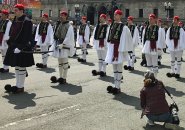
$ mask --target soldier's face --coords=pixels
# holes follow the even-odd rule
[[[133,20],[128,19],[127,21],[130,26],[133,22],[131,21]]]
[[[177,19],[173,19],[173,23],[176,24],[178,24],[178,20]]]
[[[7,15],[6,15],[2,13],[1,16],[1,17],[3,20],[7,19]]]
[[[159,20],[157,23],[158,26],[161,26],[162,24]]]
[[[61,14],[60,17],[61,21],[65,21],[67,18],[67,16],[63,14]]]
[[[14,8],[15,17],[16,16],[18,17],[22,14],[23,10],[21,10],[17,9],[19,8]]]
[[[102,17],[100,17],[99,20],[102,24],[103,23],[105,22],[105,19]]]
[[[115,14],[114,15],[114,19],[115,21],[119,21],[121,19],[121,15]]]
[[[150,24],[155,24],[155,19],[153,17],[149,17],[149,20]]]
[[[81,21],[84,25],[86,22],[86,20],[82,19],[81,18]]]

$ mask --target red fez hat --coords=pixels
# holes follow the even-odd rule
[[[130,16],[126,19],[129,20],[133,21],[134,17],[132,16]]]
[[[83,20],[87,20],[87,17],[83,16],[82,17]]]
[[[159,17],[158,22],[162,22],[162,18],[161,20]]]
[[[16,4],[14,7],[14,8],[18,8],[20,10],[24,10],[24,5],[22,4]]]
[[[174,19],[179,20],[180,20],[179,16],[174,16],[175,17],[172,19],[176,20]]]
[[[7,15],[9,14],[8,10],[2,10],[1,13]]]
[[[111,22],[112,22],[112,19],[109,18],[108,21]]]
[[[149,17],[151,17],[155,19],[156,18],[155,14],[150,14]]]
[[[41,16],[47,18],[49,17],[47,13],[45,13]]]
[[[113,13],[120,15],[122,15],[124,13],[120,10],[118,9]]]
[[[68,16],[67,15],[69,14],[65,11],[63,11],[59,14],[62,15]]]
[[[101,14],[100,17],[101,18],[102,18],[106,19],[106,15],[105,14]]]

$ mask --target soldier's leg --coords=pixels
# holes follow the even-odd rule
[[[147,62],[147,66],[149,70],[152,70],[152,59],[150,54],[145,54],[146,62]]]
[[[175,77],[178,78],[180,77],[181,66],[182,62],[181,59],[183,52],[184,51],[178,51],[177,53],[176,51],[177,62],[176,75]]]
[[[154,55],[150,56],[152,57],[152,71],[154,72],[154,76],[157,77],[158,69],[158,55]]]

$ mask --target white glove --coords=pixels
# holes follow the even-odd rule
[[[22,51],[17,48],[15,48],[14,53],[18,54],[19,53]]]
[[[65,45],[62,44],[58,45],[59,50],[60,49],[63,49],[63,46]]]

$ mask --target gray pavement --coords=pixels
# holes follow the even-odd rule
[[[35,66],[28,68],[29,77],[26,78],[25,89],[26,93],[17,95],[4,93],[4,85],[8,83],[15,85],[15,81],[14,68],[10,68],[10,74],[0,74],[0,98],[1,96],[0,105],[0,129],[9,130],[165,130],[161,123],[157,123],[156,127],[146,127],[146,118],[140,119],[141,112],[139,96],[141,88],[143,87],[143,75],[146,69],[146,68],[140,66],[141,56],[140,48],[137,48],[136,54],[137,56],[137,62],[135,67],[135,71],[131,72],[124,70],[123,74],[124,78],[123,82],[121,86],[122,93],[115,96],[106,92],[106,88],[113,81],[112,66],[108,64],[107,73],[108,77],[102,78],[92,76],[91,72],[93,69],[97,69],[97,58],[95,49],[88,49],[89,54],[87,57],[88,64],[79,64],[75,58],[70,58],[69,62],[71,67],[68,74],[67,85],[50,84],[50,77],[54,75],[58,77],[59,76],[57,64],[57,59],[49,57],[48,68],[42,70],[35,67]],[[181,120],[181,126],[185,128],[185,117],[184,115],[185,111],[184,107],[185,101],[185,63],[182,64],[182,70],[181,79],[177,80],[174,78],[167,78],[166,73],[170,71],[170,58],[169,54],[163,54],[162,65],[159,71],[158,78],[162,80],[172,94],[180,109],[179,116]],[[35,60],[36,63],[41,61],[41,56],[37,54],[34,54]],[[167,99],[170,103],[171,101],[168,96]],[[79,49],[77,53],[81,53]],[[0,63],[2,63],[1,58]],[[185,58],[184,53],[183,57]]]

